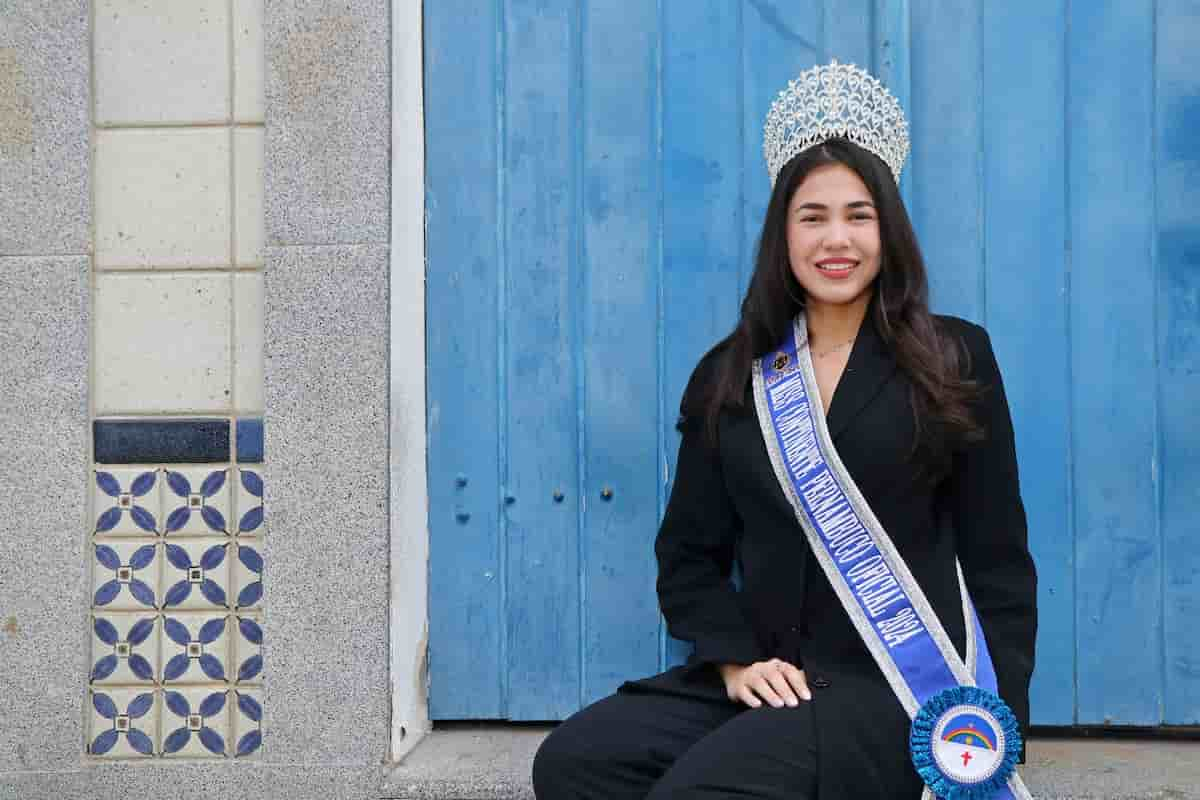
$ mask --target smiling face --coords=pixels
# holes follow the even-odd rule
[[[786,233],[791,271],[805,293],[806,304],[810,307],[822,304],[845,305],[869,302],[871,288],[880,270],[881,243],[878,214],[868,188],[855,172],[841,163],[816,166],[804,179],[789,202]]]

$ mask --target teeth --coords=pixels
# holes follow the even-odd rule
[[[826,271],[846,271],[853,268],[854,264],[837,264],[835,265],[818,265],[818,269]]]

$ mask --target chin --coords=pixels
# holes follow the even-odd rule
[[[851,305],[861,300],[864,296],[868,296],[871,288],[870,284],[865,286],[849,287],[839,287],[832,290],[828,287],[821,287],[816,291],[806,291],[806,295],[810,301],[830,305]]]

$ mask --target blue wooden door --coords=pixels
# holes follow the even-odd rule
[[[430,559],[430,713],[434,719],[559,719],[612,691],[624,679],[656,672],[686,657],[686,647],[665,636],[655,600],[652,543],[672,477],[677,401],[697,357],[732,325],[770,188],[760,154],[762,121],[775,93],[802,69],[832,58],[867,66],[893,88],[910,114],[914,147],[902,187],[930,268],[935,309],[983,322],[992,333],[1013,410],[1031,539],[1039,570],[1040,634],[1032,713],[1040,725],[1200,723],[1200,641],[1189,631],[1200,610],[1200,144],[1200,77],[1192,55],[1200,37],[1200,4],[1193,0],[934,2],[927,0],[577,0],[432,0],[425,5],[427,180]]]

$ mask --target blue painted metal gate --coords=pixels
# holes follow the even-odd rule
[[[912,120],[914,146],[903,189],[931,269],[935,309],[982,321],[992,333],[1013,407],[1032,542],[1040,572],[1041,629],[1033,698],[1034,722],[1044,724],[1197,724],[1200,712],[1200,423],[1200,75],[1193,56],[1200,39],[1200,4],[1193,0],[942,2],[927,0],[657,0],[429,0],[425,5],[427,172],[430,567],[430,709],[433,719],[557,719],[610,692],[625,678],[653,673],[685,657],[686,649],[664,635],[655,601],[652,542],[669,487],[677,439],[672,427],[680,391],[699,354],[732,326],[769,189],[759,150],[762,119],[775,92],[802,69],[831,57],[868,66],[898,93]]]

